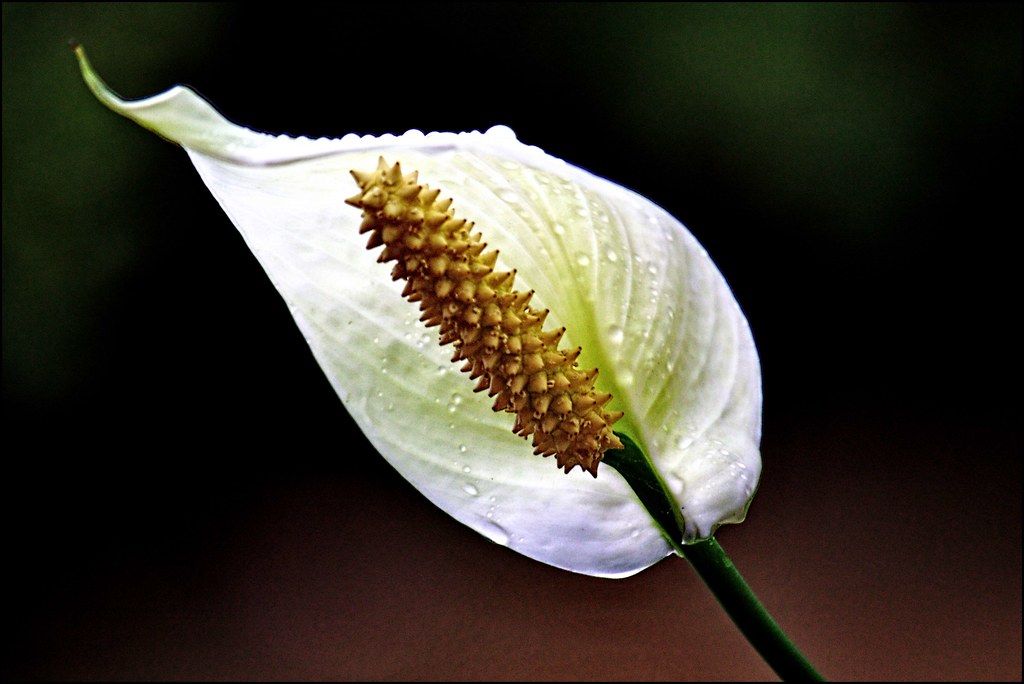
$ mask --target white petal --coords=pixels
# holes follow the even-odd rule
[[[707,537],[718,524],[741,520],[759,475],[760,381],[758,361],[746,323],[718,270],[682,225],[642,197],[518,142],[507,128],[495,128],[487,133],[435,134],[309,140],[259,134],[227,122],[192,91],[180,86],[147,100],[126,103],[103,86],[83,62],[87,82],[104,104],[185,147],[202,177],[280,291],[314,355],[353,418],[384,457],[436,505],[490,539],[549,564],[587,574],[616,577],[634,574],[672,551],[624,481],[609,467],[595,480],[580,471],[565,475],[511,432],[511,416],[492,413],[487,396],[472,393],[472,382],[449,361],[452,349],[438,347],[436,333],[418,322],[418,308],[399,297],[401,290],[358,233],[360,214],[342,201],[356,192],[350,169],[372,170],[381,155],[453,198],[456,214],[474,221],[489,245],[500,248],[502,266],[518,268],[517,288],[537,290],[535,302],[551,309],[548,326],[567,325],[567,345],[584,345],[583,366],[601,368],[600,385],[628,415],[618,426],[643,446],[682,504],[689,538]]]

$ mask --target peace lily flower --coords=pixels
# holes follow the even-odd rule
[[[722,275],[688,230],[660,207],[631,191],[522,143],[501,125],[482,133],[434,133],[311,139],[263,134],[229,122],[193,91],[181,85],[145,100],[125,101],[104,85],[77,47],[84,78],[94,94],[108,107],[184,148],[201,176],[279,290],[316,359],[350,414],[377,450],[434,504],[491,540],[551,565],[596,576],[625,578],[689,543],[709,538],[720,524],[742,522],[760,475],[761,384],[759,362],[747,323]],[[598,465],[622,445],[617,437],[640,447],[681,524],[682,539],[671,539],[618,471]]]

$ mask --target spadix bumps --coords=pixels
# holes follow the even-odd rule
[[[603,411],[612,395],[593,390],[598,370],[579,370],[575,364],[581,350],[560,351],[557,344],[566,330],[542,331],[547,310],[538,311],[528,306],[533,293],[512,290],[515,272],[494,271],[498,251],[488,251],[479,234],[472,234],[472,223],[454,216],[450,199],[438,200],[440,191],[417,184],[417,172],[403,177],[399,163],[389,168],[382,157],[375,172],[352,172],[362,191],[346,202],[364,210],[360,233],[371,233],[367,248],[384,247],[378,262],[396,261],[391,277],[408,282],[402,294],[420,306],[426,326],[440,326],[441,344],[453,343],[456,349],[452,362],[466,361],[462,369],[479,380],[475,391],[489,390],[489,395],[496,398],[493,409],[516,414],[513,431],[525,437],[532,435],[535,453],[554,457],[567,474],[577,464],[596,477],[601,456],[608,448],[623,448],[610,428],[623,414]]]

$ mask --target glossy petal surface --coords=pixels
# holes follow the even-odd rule
[[[628,576],[658,561],[672,550],[623,480],[607,466],[596,479],[578,471],[565,475],[550,460],[534,456],[528,442],[513,434],[509,415],[492,412],[487,395],[472,393],[473,382],[449,361],[452,349],[438,346],[436,333],[418,322],[419,311],[400,296],[401,289],[358,233],[360,214],[344,202],[356,189],[349,170],[373,170],[380,155],[452,199],[457,215],[473,220],[489,245],[500,250],[499,267],[517,269],[517,289],[535,289],[534,304],[551,309],[547,327],[567,326],[563,347],[583,346],[580,366],[600,368],[599,388],[615,395],[609,408],[626,412],[616,429],[630,435],[644,450],[682,507],[688,540],[708,537],[720,523],[741,522],[760,475],[760,366],[747,323],[721,274],[683,225],[644,197],[517,141],[511,131],[501,126],[484,133],[438,133],[314,140],[257,133],[229,122],[193,91],[180,86],[146,100],[126,102],[107,89],[83,59],[83,73],[91,89],[108,107],[182,146],[283,297],[316,358],[352,417],[388,461],[437,506],[492,540],[551,565],[583,573],[611,577]]]

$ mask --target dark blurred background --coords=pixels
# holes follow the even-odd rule
[[[683,560],[669,559],[628,580],[598,580],[548,568],[488,542],[439,512],[395,473],[358,433],[316,365],[277,294],[182,152],[102,107],[85,89],[67,42],[76,38],[113,88],[127,97],[146,97],[179,82],[191,84],[234,120],[261,130],[313,136],[511,126],[520,139],[641,192],[678,216],[709,249],[751,321],[764,372],[764,475],[747,522],[717,535],[768,608],[824,674],[835,679],[1021,679],[1021,414],[1020,383],[1021,5],[1015,4],[608,5],[516,4],[316,5],[3,3],[3,547],[3,679],[772,679]]]

